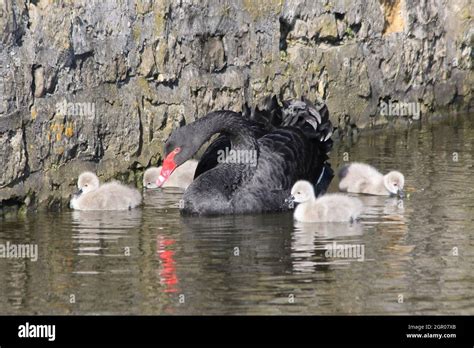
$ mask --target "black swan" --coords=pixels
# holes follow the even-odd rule
[[[255,109],[251,112],[246,107],[243,114],[230,111],[218,111],[212,112],[190,124],[175,130],[165,144],[164,152],[165,158],[157,185],[160,187],[177,167],[192,157],[203,144],[215,134],[221,134],[208,148],[203,155],[197,167],[194,180],[184,193],[181,211],[186,214],[238,214],[285,211],[291,208],[285,202],[294,183],[299,180],[306,180],[314,184],[317,196],[324,193],[334,175],[329,163],[327,154],[332,146],[332,127],[326,105],[321,102],[314,104],[305,99],[299,100],[284,101],[281,109],[274,97],[267,100],[263,110]],[[227,155],[231,149],[235,153],[248,155],[245,161],[239,161],[231,156],[223,160],[219,157],[224,151]]]

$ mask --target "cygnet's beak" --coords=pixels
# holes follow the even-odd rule
[[[404,193],[403,189],[399,189],[398,192],[398,196],[401,198],[405,198],[405,191]]]
[[[80,188],[75,194],[76,196],[80,196],[83,192],[82,188],[81,190]]]

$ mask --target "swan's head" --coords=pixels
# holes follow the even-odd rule
[[[153,189],[158,187],[157,185],[157,181],[160,175],[160,173],[162,169],[161,167],[151,167],[146,170],[143,177],[143,187],[149,189]]]
[[[405,196],[404,195],[404,190],[403,192],[404,184],[404,178],[403,174],[397,171],[392,171],[390,172],[384,176],[384,185],[386,188],[391,194],[398,195],[401,197]]]
[[[77,194],[79,195],[83,193],[87,193],[92,191],[98,188],[99,186],[99,180],[97,176],[94,173],[90,172],[84,172],[79,176],[77,184],[79,190]]]
[[[198,126],[200,124],[198,120],[192,124],[179,128],[174,131],[166,142],[164,148],[164,159],[161,172],[156,182],[156,187],[161,187],[173,172],[174,170],[193,156],[201,146],[203,141],[200,139],[199,135],[200,130]],[[191,128],[191,126],[196,128]]]
[[[307,181],[301,180],[296,182],[292,188],[291,193],[294,202],[299,203],[303,203],[312,199],[315,197],[314,189],[313,185],[309,182]]]

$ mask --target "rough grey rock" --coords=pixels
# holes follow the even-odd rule
[[[333,122],[337,125],[363,128],[383,125],[393,121],[379,115],[379,101],[421,102],[425,119],[430,113],[461,112],[471,107],[473,82],[472,64],[474,35],[470,0],[442,0],[414,2],[403,0],[306,1],[288,0],[133,1],[92,0],[54,2],[48,1],[5,0],[0,2],[0,199],[2,206],[33,201],[49,207],[58,207],[73,191],[77,175],[83,170],[95,170],[104,181],[113,177],[139,184],[142,169],[159,161],[163,143],[174,128],[190,122],[212,110],[226,108],[239,112],[244,101],[256,106],[267,94],[276,94],[283,98],[306,96],[312,100],[319,95],[327,100]]]

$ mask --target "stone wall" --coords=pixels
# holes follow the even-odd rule
[[[470,107],[473,85],[472,62],[473,27],[471,0],[408,1],[404,0],[274,1],[239,0],[233,1],[131,1],[87,0],[81,1],[25,0],[0,0],[0,201],[4,207],[10,205],[60,207],[73,190],[78,173],[86,169],[97,171],[103,180],[113,177],[129,182],[138,182],[142,168],[159,161],[163,142],[174,128],[190,122],[212,110],[225,108],[239,111],[244,100],[253,105],[272,92],[283,98],[305,95],[311,99],[318,94],[326,98],[334,125],[364,128],[385,124],[391,120],[378,114],[380,101],[420,102],[424,119],[433,113],[462,112]]]

